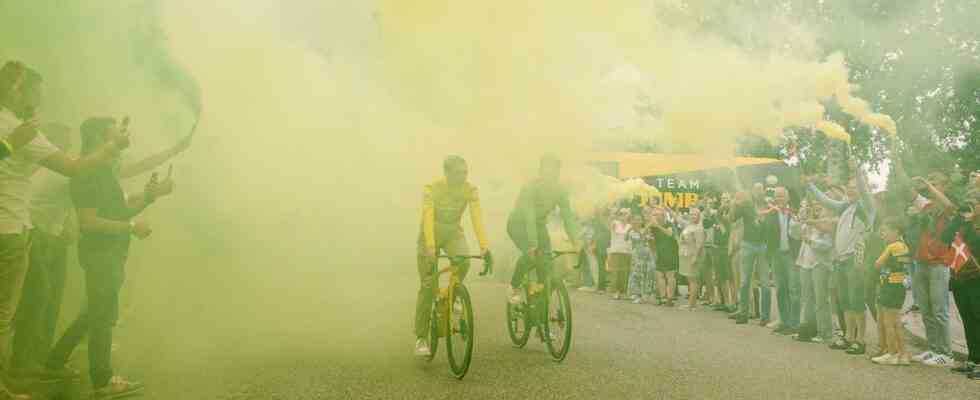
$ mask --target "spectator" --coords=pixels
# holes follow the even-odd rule
[[[579,254],[578,264],[580,271],[581,286],[577,290],[585,292],[596,292],[593,270],[595,263],[595,243],[594,238],[595,230],[589,219],[580,221],[581,229],[579,233],[579,239],[583,247]]]
[[[613,297],[615,300],[626,299],[627,281],[629,273],[631,261],[631,250],[626,236],[631,227],[628,220],[630,215],[630,210],[625,208],[619,210],[613,219],[610,230],[611,232],[611,244],[609,250],[608,271],[611,273]]]
[[[652,213],[653,217],[648,229],[654,242],[656,262],[656,281],[659,298],[657,304],[672,307],[674,303],[676,286],[676,274],[679,268],[679,252],[676,229],[673,225],[667,221],[665,209],[657,207]]]
[[[608,281],[607,276],[607,268],[608,252],[611,242],[611,233],[610,228],[611,220],[609,210],[604,207],[600,207],[595,214],[592,221],[593,237],[593,246],[597,266],[596,269],[597,274],[596,285],[596,293],[600,294],[604,294],[607,288]]]
[[[631,227],[626,236],[632,248],[632,268],[630,273],[628,290],[634,304],[641,304],[647,301],[655,290],[655,258],[650,246],[649,234],[642,215],[633,215],[631,223]]]
[[[872,358],[873,363],[886,365],[910,365],[909,355],[906,351],[903,334],[904,327],[901,322],[900,312],[905,300],[906,291],[904,284],[908,265],[911,261],[911,252],[900,236],[904,228],[897,219],[890,219],[881,224],[881,236],[888,244],[875,263],[875,267],[879,269],[880,280],[878,302],[880,309],[878,322],[884,335],[880,340],[885,354],[876,358]]]
[[[712,305],[712,310],[727,311],[734,305],[734,290],[732,285],[731,264],[729,254],[729,243],[731,232],[730,224],[723,217],[730,205],[730,199],[724,198],[718,209],[712,208],[709,212],[709,216],[705,218],[706,240],[705,244],[707,260],[711,267],[715,285],[714,290],[715,301]]]
[[[125,264],[128,254],[131,235],[141,239],[147,238],[152,232],[148,222],[132,220],[159,197],[169,194],[173,187],[171,178],[159,183],[152,177],[143,193],[126,196],[111,168],[105,167],[89,176],[73,179],[71,183],[71,197],[76,208],[81,235],[78,246],[79,262],[85,272],[87,306],[69,327],[50,353],[46,363],[48,368],[54,370],[62,370],[76,346],[87,336],[89,353],[89,372],[94,390],[93,399],[117,398],[141,392],[144,385],[114,376],[110,360],[113,326],[118,316],[118,297],[123,281]],[[82,155],[90,154],[106,143],[125,135],[125,123],[121,126],[110,118],[89,118],[82,126]]]
[[[66,176],[82,176],[112,163],[119,150],[128,146],[128,137],[122,136],[106,142],[80,159],[71,158],[51,144],[43,134],[39,134],[9,157],[0,161],[0,366],[6,367],[11,355],[12,320],[21,296],[21,292],[28,265],[29,232],[32,227],[29,210],[29,200],[31,189],[31,177],[42,166]],[[40,105],[41,75],[25,66],[23,78],[17,88],[16,94],[5,96],[0,104],[0,136],[23,125]],[[10,393],[9,386],[16,386],[7,367],[0,375],[0,395]]]
[[[765,197],[764,188],[760,183],[753,187],[753,193],[740,192],[736,195],[734,207],[729,211],[728,220],[735,222],[741,222],[743,230],[740,247],[740,272],[739,309],[736,318],[736,324],[746,324],[749,318],[750,304],[750,291],[753,272],[757,272],[762,290],[760,297],[760,325],[764,326],[769,323],[771,300],[771,294],[769,290],[769,266],[765,257],[767,249],[766,238],[773,225],[772,219],[759,213],[759,209],[765,206]]]
[[[692,311],[696,309],[697,301],[700,291],[702,265],[705,261],[704,249],[705,231],[702,223],[701,212],[699,208],[690,208],[688,218],[681,222],[682,227],[679,244],[679,272],[688,280],[688,305],[682,305],[681,309]]]
[[[38,133],[38,119],[33,115],[23,115],[24,122],[4,137],[0,137],[0,159],[7,158],[27,144],[34,140]],[[7,62],[0,70],[0,104],[10,104],[18,101],[17,97],[21,92],[21,86],[27,74],[27,69],[25,65],[19,62]],[[33,109],[27,109],[23,114],[33,114]],[[6,134],[8,132],[0,132]]]
[[[846,353],[854,355],[865,355],[866,349],[864,338],[866,329],[864,291],[866,267],[862,264],[863,258],[864,241],[867,229],[874,224],[875,212],[864,173],[858,169],[857,162],[852,159],[849,162],[850,170],[856,175],[848,183],[845,189],[846,201],[833,200],[811,182],[809,188],[819,202],[839,216],[834,242],[834,267],[839,279],[838,295],[845,310],[845,323],[847,330],[843,343],[834,343],[831,348],[838,349],[846,346]]]
[[[955,302],[964,326],[968,355],[967,359],[960,365],[954,368],[953,371],[966,374],[969,379],[980,380],[980,265],[973,254],[980,250],[980,201],[973,196],[959,212],[957,216],[943,234],[942,240],[952,245],[956,250],[952,266],[953,272],[950,284]]]
[[[953,250],[941,240],[941,234],[947,227],[949,218],[955,209],[954,205],[945,194],[949,177],[939,172],[930,173],[928,179],[908,177],[900,158],[894,156],[892,160],[896,168],[896,174],[902,186],[910,189],[913,205],[920,210],[911,221],[910,235],[915,262],[912,280],[913,294],[922,314],[925,325],[928,350],[913,357],[912,361],[940,367],[949,367],[953,365],[951,340],[949,330],[949,284],[950,272],[946,262]]]
[[[57,380],[77,377],[78,373],[74,371],[46,371],[43,366],[53,341],[63,295],[68,247],[75,240],[77,230],[72,210],[68,179],[60,175],[48,172],[33,187],[30,214],[34,228],[31,232],[31,244],[28,270],[25,280],[22,295],[14,322],[15,331],[11,364],[13,371],[22,377],[38,374],[45,380]],[[58,124],[50,124],[44,127],[45,136],[64,153],[71,149],[71,128]],[[65,372],[67,377],[58,373]]]
[[[829,292],[832,273],[831,268],[833,260],[833,240],[831,235],[835,228],[836,221],[829,210],[818,205],[813,205],[807,210],[801,210],[801,221],[795,221],[799,226],[802,243],[797,263],[801,269],[802,303],[805,329],[801,328],[795,339],[802,342],[825,343],[832,339],[833,329]]]
[[[77,219],[73,217],[68,178],[48,172],[36,186],[31,199],[31,216],[34,228],[31,232],[31,246],[29,267],[16,316],[12,366],[17,374],[23,376],[37,375],[46,380],[59,380],[77,377],[78,373],[70,370],[50,371],[43,368],[51,347],[60,310],[63,294],[68,245],[74,242],[77,235]],[[190,140],[189,136],[172,147],[134,163],[122,166],[119,171],[120,178],[134,176],[159,166],[189,147]],[[45,126],[46,137],[64,153],[71,149],[71,128],[58,124],[49,124]]]
[[[777,226],[772,232],[771,244],[768,254],[777,289],[777,308],[779,312],[779,322],[769,326],[775,329],[775,333],[785,335],[792,335],[798,333],[800,321],[800,271],[794,260],[799,253],[799,244],[790,236],[790,226],[795,214],[789,205],[789,194],[785,187],[777,187],[773,192],[773,202],[765,213],[775,215]]]

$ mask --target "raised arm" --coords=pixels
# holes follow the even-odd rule
[[[487,252],[489,249],[489,244],[483,221],[483,214],[478,189],[473,185],[470,195],[469,206],[469,211],[474,231],[481,250],[481,254]]]
[[[172,147],[134,163],[128,165],[124,165],[120,173],[120,177],[124,179],[148,172],[158,167],[167,161],[182,153],[190,147],[194,135],[193,132],[182,139]]]
[[[916,181],[921,183],[930,191],[933,196],[946,211],[953,211],[956,207],[954,203],[941,191],[934,186],[926,180],[922,178],[912,178]]]
[[[60,174],[71,178],[88,175],[103,167],[108,166],[112,163],[119,152],[127,147],[129,143],[127,138],[108,141],[86,156],[79,158],[72,158],[63,152],[57,151],[39,162],[42,166]]]
[[[808,182],[807,187],[814,196],[815,200],[822,204],[824,206],[838,214],[842,213],[847,208],[848,204],[847,202],[833,200],[811,182]]]

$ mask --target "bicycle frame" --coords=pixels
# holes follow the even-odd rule
[[[531,297],[543,291],[546,294],[550,293],[553,278],[553,271],[549,271],[548,275],[542,284],[542,281],[532,285],[530,275],[533,270],[536,276],[540,280],[540,267],[542,263],[532,261],[527,270],[524,279],[526,283],[525,288],[527,295],[526,304],[531,305]],[[562,256],[569,255],[579,255],[578,251],[552,251],[550,256],[552,261]],[[542,321],[538,313],[531,313],[532,326],[537,326],[548,321]],[[543,309],[547,311],[549,298],[545,296],[544,301],[545,301]]]
[[[453,299],[454,291],[456,287],[462,283],[462,278],[460,277],[458,264],[462,261],[468,259],[477,259],[484,260],[484,270],[480,275],[482,276],[492,271],[492,262],[490,257],[478,256],[451,256],[443,254],[438,257],[440,259],[446,259],[450,260],[450,265],[444,268],[438,269],[434,275],[433,296],[433,300],[437,305],[440,300]],[[446,337],[447,330],[450,314],[452,310],[452,305],[450,301],[446,301],[445,308],[440,315],[438,337]],[[445,288],[440,287],[439,282],[440,277],[446,274],[450,274],[449,281]]]

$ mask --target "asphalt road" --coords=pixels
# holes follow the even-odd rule
[[[921,366],[880,368],[863,357],[834,352],[821,345],[796,343],[753,324],[736,326],[721,313],[709,311],[685,311],[615,301],[593,294],[572,292],[575,321],[572,350],[563,364],[552,363],[543,344],[532,338],[526,349],[513,349],[505,331],[502,284],[474,280],[468,284],[474,297],[478,331],[471,370],[462,382],[450,377],[444,347],[430,364],[412,357],[411,312],[415,294],[404,290],[367,307],[323,302],[324,313],[282,310],[286,317],[265,322],[259,320],[196,336],[193,330],[175,323],[175,334],[160,331],[157,340],[146,340],[151,335],[122,326],[119,335],[116,369],[147,384],[146,399],[250,399],[261,400],[284,399],[636,399],[974,399],[980,397],[980,382],[969,381],[944,369]],[[180,352],[164,350],[169,339],[186,343]],[[81,398],[83,382],[62,398]]]

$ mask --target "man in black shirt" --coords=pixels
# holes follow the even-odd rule
[[[742,220],[743,232],[739,255],[739,270],[741,279],[738,298],[739,306],[736,324],[747,324],[750,308],[750,293],[753,270],[758,273],[761,291],[760,308],[761,319],[760,324],[764,326],[770,321],[771,296],[769,274],[769,266],[767,258],[767,245],[766,241],[773,226],[772,215],[761,215],[758,210],[764,205],[764,199],[759,195],[740,192],[736,195],[735,205],[730,211],[728,217],[732,223]]]
[[[159,184],[153,176],[143,193],[126,196],[113,169],[106,167],[90,175],[71,180],[70,193],[77,212],[80,232],[78,243],[78,260],[85,272],[87,307],[68,328],[51,352],[47,361],[47,367],[53,370],[62,369],[75,348],[87,335],[89,346],[89,371],[95,392],[93,399],[117,398],[142,392],[143,384],[127,381],[113,374],[110,361],[113,326],[118,316],[119,292],[123,282],[131,235],[141,239],[148,237],[152,231],[146,222],[132,220],[159,197],[172,192],[172,181],[169,177]],[[92,151],[104,142],[126,134],[111,118],[91,118],[82,125],[82,155]]]

